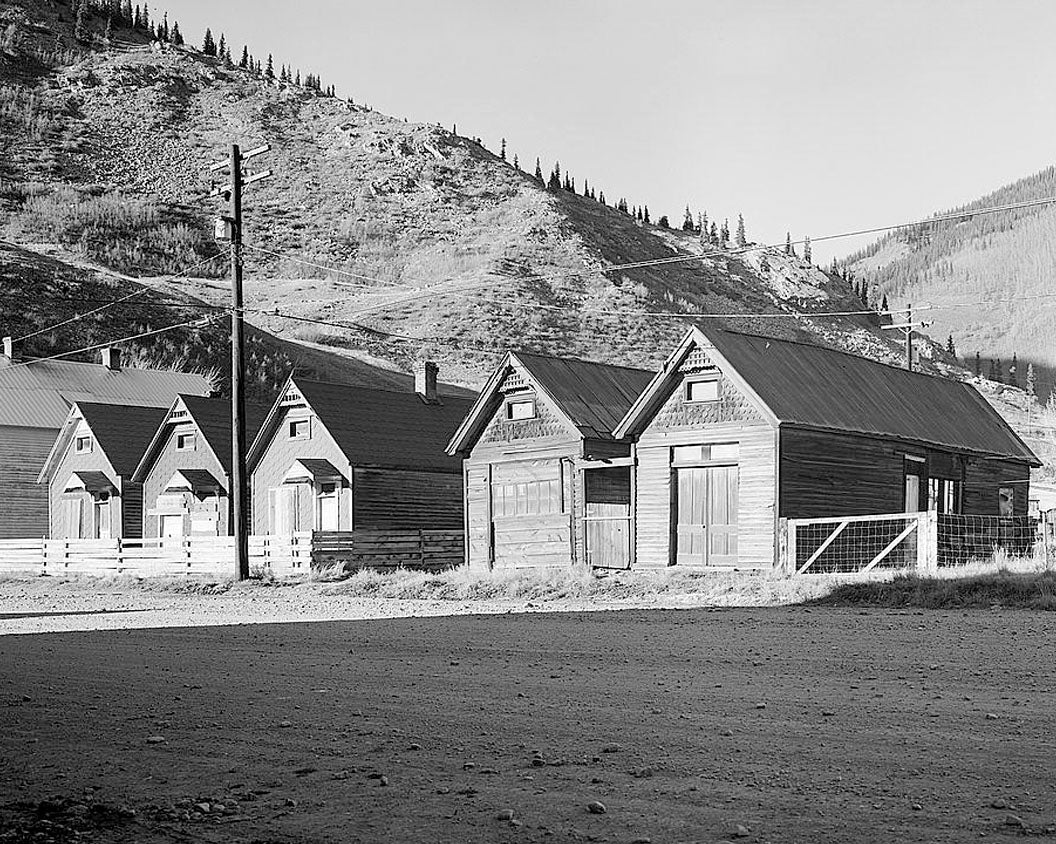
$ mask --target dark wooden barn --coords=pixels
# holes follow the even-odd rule
[[[181,395],[169,410],[133,474],[133,481],[142,485],[144,505],[143,537],[148,538],[183,536],[224,536],[230,534],[230,485],[232,444],[231,399]],[[245,418],[248,439],[252,441],[269,408],[247,402]]]
[[[142,537],[143,517],[142,484],[133,481],[134,471],[167,412],[165,407],[137,407],[77,401],[70,411],[37,480],[48,487],[50,537],[57,539],[138,539]]]
[[[652,372],[606,364],[516,352],[507,354],[489,379],[476,403],[448,445],[448,454],[464,456],[467,561],[474,569],[567,566],[576,560],[597,567],[629,567],[633,553],[632,460],[629,441],[614,438],[612,431],[652,376]]]
[[[1026,515],[1031,468],[1041,463],[971,384],[906,370],[819,346],[709,328],[692,328],[614,431],[617,437],[635,439],[636,537],[638,567],[675,565],[769,567],[776,563],[778,520],[923,511],[998,516]]]

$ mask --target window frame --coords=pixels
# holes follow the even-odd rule
[[[538,411],[536,397],[533,395],[526,395],[522,396],[514,396],[505,398],[504,409],[505,420],[509,422],[524,421],[537,418]],[[528,407],[531,411],[526,415],[513,415],[513,407]]]
[[[721,400],[721,391],[720,378],[714,374],[707,376],[701,376],[685,379],[683,387],[683,402],[687,404],[705,404],[717,402]],[[702,398],[694,398],[692,395],[694,387],[705,384],[710,386],[713,385],[715,393],[714,397]]]
[[[176,443],[175,447],[177,451],[196,451],[196,437],[194,431],[187,431],[182,433],[177,432],[175,437]]]
[[[311,438],[311,422],[310,417],[301,417],[303,418],[287,419],[287,438],[290,440],[307,440]],[[303,425],[303,431],[300,430]]]
[[[83,454],[92,453],[93,449],[93,438],[91,434],[77,434],[74,439],[74,453],[79,454]],[[84,444],[82,448],[82,443]]]

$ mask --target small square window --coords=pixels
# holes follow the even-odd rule
[[[288,429],[290,439],[308,439],[310,431],[308,419],[290,420]]]
[[[176,450],[195,450],[195,437],[193,433],[185,433],[176,435]]]
[[[717,379],[700,380],[688,381],[686,385],[685,401],[689,402],[704,402],[717,401],[719,398],[719,383]]]
[[[91,436],[85,435],[75,437],[75,453],[87,453],[92,451],[92,440]]]
[[[506,418],[509,420],[520,420],[534,418],[536,415],[535,398],[526,398],[524,399],[512,399],[507,401],[506,406]]]

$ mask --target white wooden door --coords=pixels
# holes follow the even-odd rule
[[[318,529],[324,531],[335,531],[339,529],[339,498],[336,483],[331,483],[320,484],[320,490],[318,494]]]
[[[709,466],[697,468],[681,468],[677,470],[677,539],[676,562],[680,565],[701,565],[714,566],[737,565],[738,466]]]
[[[159,537],[166,538],[182,537],[184,532],[184,518],[182,514],[168,514],[159,516]]]

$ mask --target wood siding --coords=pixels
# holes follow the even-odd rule
[[[379,470],[355,468],[354,472],[353,491],[353,522],[357,530],[389,528],[435,530],[463,529],[463,503],[461,478],[459,474],[404,470]]]
[[[159,508],[159,498],[163,496],[165,487],[176,472],[182,469],[196,469],[209,471],[226,489],[229,482],[222,465],[206,443],[202,434],[191,421],[175,425],[168,425],[165,438],[150,469],[143,481],[144,536],[150,538],[159,536],[160,512],[173,513],[182,512],[185,516],[185,534],[208,533],[221,536],[229,534],[229,499],[223,490],[218,501],[201,502],[189,500],[194,497],[189,493],[180,497],[183,505],[179,509]],[[213,531],[195,530],[194,523],[213,511],[216,516],[216,527]],[[176,435],[194,432],[194,449],[176,449]]]
[[[635,497],[636,567],[651,568],[674,564],[674,502],[672,447],[690,445],[737,444],[737,457],[725,462],[738,466],[736,565],[743,568],[770,568],[776,563],[776,485],[777,463],[775,432],[754,399],[742,393],[730,379],[716,370],[712,361],[699,349],[688,355],[668,397],[640,436],[636,448]],[[701,376],[718,379],[719,400],[710,402],[685,402],[686,380]]]
[[[272,434],[251,474],[251,524],[253,534],[273,533],[272,517],[275,497],[272,491],[283,487],[283,479],[296,459],[327,459],[344,477],[338,492],[338,530],[352,530],[351,488],[352,474],[347,459],[318,417],[308,412],[304,405],[282,408]],[[304,494],[297,496],[298,519],[302,530],[311,530],[315,520],[315,496],[310,485],[302,484]],[[288,434],[289,420],[310,418],[310,437],[306,439],[291,439]]]
[[[818,518],[903,512],[904,506],[905,458],[907,454],[924,458],[922,490],[926,490],[926,474],[963,481],[962,512],[971,515],[999,515],[999,488],[1007,485],[1015,488],[1015,514],[1022,515],[1027,513],[1029,466],[1017,462],[986,459],[864,436],[843,433],[783,428],[781,432],[780,515],[786,518]]]
[[[137,491],[129,479],[122,479],[117,475],[88,426],[82,421],[68,444],[67,449],[58,462],[49,484],[49,518],[51,539],[94,538],[97,527],[93,496],[82,492],[65,494],[64,489],[73,472],[84,471],[99,472],[106,476],[113,487],[109,502],[111,538],[123,537],[122,530],[127,529],[134,532],[129,536],[137,538],[142,535],[142,502],[136,496]],[[90,435],[92,439],[92,451],[78,454],[73,448],[78,435]],[[123,482],[133,487],[132,513],[129,517],[124,514],[125,498],[122,494]],[[71,502],[80,502],[80,519],[71,518]],[[76,521],[80,521],[81,537],[75,535]]]
[[[48,485],[37,483],[37,479],[59,431],[51,429],[0,426],[0,539],[37,538],[49,535]]]

